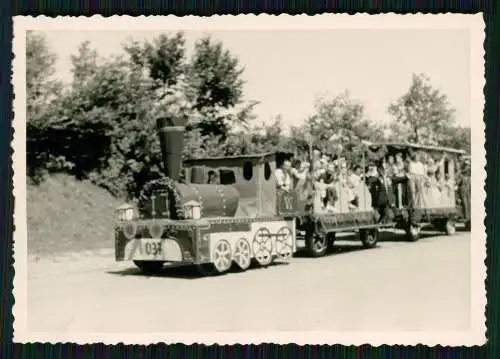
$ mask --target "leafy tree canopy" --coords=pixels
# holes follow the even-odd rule
[[[128,55],[131,62],[136,65],[147,69],[150,77],[158,82],[157,86],[170,86],[176,84],[179,78],[185,72],[185,39],[182,32],[178,32],[174,35],[162,34],[152,41],[145,41],[141,43],[137,41],[132,41],[124,46],[124,49]]]
[[[210,37],[206,36],[195,43],[194,52],[188,67],[188,80],[195,94],[194,109],[200,113],[200,120],[195,127],[199,128],[203,135],[215,135],[224,138],[232,126],[247,123],[252,117],[252,112],[255,102],[246,103],[243,99],[243,89],[244,83],[242,76],[244,69],[240,67],[238,59],[223,47],[222,43],[215,41]]]
[[[124,46],[125,57],[101,58],[88,42],[82,43],[76,54],[71,57],[73,82],[63,91],[60,83],[53,79],[56,57],[48,48],[43,34],[28,33],[27,43],[28,137],[28,167],[30,176],[34,177],[38,169],[53,171],[66,171],[81,178],[90,178],[93,182],[119,196],[137,197],[145,183],[162,175],[162,162],[155,122],[158,117],[166,116],[186,124],[184,158],[193,157],[234,155],[274,151],[287,151],[305,155],[314,147],[327,152],[344,155],[351,161],[359,161],[362,156],[360,143],[364,140],[376,142],[386,139],[386,128],[374,123],[367,118],[364,105],[347,91],[334,96],[321,98],[316,101],[313,112],[302,125],[285,130],[283,117],[278,116],[267,122],[255,125],[254,109],[258,102],[244,100],[243,69],[234,55],[210,37],[205,37],[196,42],[192,55],[187,59],[183,33],[164,34],[151,41],[130,42]],[[470,129],[453,126],[453,111],[448,104],[445,96],[431,87],[427,78],[422,75],[414,75],[409,91],[390,106],[389,111],[396,119],[391,126],[391,135],[402,141],[438,144],[470,150]]]
[[[391,126],[394,136],[404,141],[422,144],[435,145],[441,142],[444,133],[454,125],[454,118],[455,112],[448,102],[447,97],[431,85],[429,78],[423,74],[413,74],[412,82],[407,92],[389,106],[388,112],[396,119]]]
[[[359,100],[353,98],[349,92],[344,92],[329,98],[320,98],[316,101],[313,115],[307,118],[303,125],[297,128],[292,128],[292,138],[296,147],[300,148],[302,152],[307,151],[307,153],[313,148],[317,148],[324,152],[337,155],[348,155],[354,160],[361,156],[361,149],[356,150],[357,145],[361,144],[361,140],[380,141],[384,139],[384,128],[367,119],[364,106]]]
[[[26,35],[26,79],[27,101],[27,120],[30,121],[39,119],[43,116],[43,112],[47,110],[50,104],[57,96],[60,92],[61,88],[61,83],[54,79],[55,69],[55,65],[57,57],[48,47],[46,39],[43,34],[31,31],[28,31]]]

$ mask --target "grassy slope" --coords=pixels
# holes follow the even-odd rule
[[[27,198],[28,236],[28,254],[40,255],[55,254],[68,251],[74,252],[106,248],[113,248],[113,237],[114,211],[121,202],[106,191],[86,181],[78,181],[71,177],[64,175],[49,176],[38,187],[28,183]]]

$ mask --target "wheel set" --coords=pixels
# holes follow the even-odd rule
[[[456,221],[452,218],[444,218],[446,219],[441,219],[432,223],[433,226],[447,235],[450,236],[454,235],[456,232]],[[416,224],[410,223],[406,228],[406,234],[408,241],[414,242],[419,240],[421,235],[422,226],[420,224]]]
[[[196,266],[200,274],[206,276],[218,275],[229,271],[234,264],[242,271],[248,270],[253,262],[261,267],[267,267],[276,259],[287,260],[293,257],[293,230],[285,226],[272,235],[268,228],[263,227],[258,230],[250,241],[246,238],[240,238],[231,243],[228,239],[218,239],[212,249],[211,263],[198,264]],[[322,230],[320,226],[314,225],[305,230],[306,249],[311,257],[322,257],[328,250],[332,249],[335,241],[335,233]],[[380,233],[378,228],[361,228],[358,233],[364,248],[375,248],[378,242]],[[145,273],[154,274],[162,271],[164,263],[160,261],[133,261]],[[446,218],[433,223],[435,227],[451,236],[456,233],[456,226],[453,218]],[[419,240],[422,228],[421,224],[408,223],[406,227],[406,236],[408,241],[414,242]],[[275,237],[274,252],[272,237]]]
[[[259,267],[266,267],[273,263],[274,259],[287,260],[293,256],[293,247],[292,243],[293,235],[293,231],[288,227],[284,227],[277,231],[276,236],[275,253],[273,253],[273,244],[271,239],[273,236],[267,228],[261,228],[255,234],[251,243],[245,238],[241,238],[235,241],[233,248],[228,240],[222,239],[218,240],[213,248],[212,257],[212,263],[196,265],[201,275],[215,275],[224,273],[230,270],[233,264],[236,264],[239,269],[243,271],[247,270],[254,261]]]
[[[333,249],[336,236],[335,232],[328,233],[317,229],[312,229],[308,231],[307,230],[305,239],[307,251],[310,256],[315,257],[320,257],[326,254],[327,251]],[[359,232],[360,240],[365,248],[373,248],[377,245],[379,238],[379,233],[378,228],[370,228],[366,229],[360,229]]]

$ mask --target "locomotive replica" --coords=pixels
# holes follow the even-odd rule
[[[156,120],[164,165],[165,177],[148,183],[142,191],[138,204],[138,210],[128,204],[118,209],[118,222],[115,228],[115,257],[117,261],[131,260],[145,272],[155,272],[161,270],[165,263],[177,265],[196,265],[203,274],[227,272],[234,263],[242,270],[248,269],[253,261],[262,266],[267,266],[275,260],[288,260],[296,250],[295,241],[295,218],[278,211],[274,173],[276,166],[276,154],[269,154],[191,160],[184,163],[185,183],[179,183],[184,127],[165,118]],[[217,184],[208,183],[215,174],[219,179]]]

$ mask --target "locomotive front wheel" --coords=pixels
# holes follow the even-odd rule
[[[227,240],[221,240],[216,243],[213,254],[213,265],[217,272],[222,273],[227,271],[231,268],[232,262],[232,255],[231,246]]]
[[[313,231],[308,231],[305,238],[307,250],[309,254],[313,257],[318,257],[323,256],[326,252],[328,248],[328,238],[326,234],[315,230]]]
[[[406,233],[408,241],[415,242],[416,240],[417,242],[420,237],[421,227],[417,224],[409,224],[406,230]]]
[[[378,241],[379,237],[379,233],[378,229],[374,228],[376,229],[361,229],[360,232],[360,238],[362,243],[364,247],[368,248],[372,248],[375,247]]]
[[[451,219],[447,219],[445,223],[445,233],[448,235],[452,235],[456,233],[456,229],[455,222]]]
[[[161,261],[145,261],[135,260],[134,263],[141,271],[147,274],[157,274],[161,272],[163,268],[164,263]]]
[[[234,260],[241,270],[245,270],[249,268],[251,263],[251,251],[250,246],[246,240],[242,238],[236,242],[236,244],[233,256]]]

